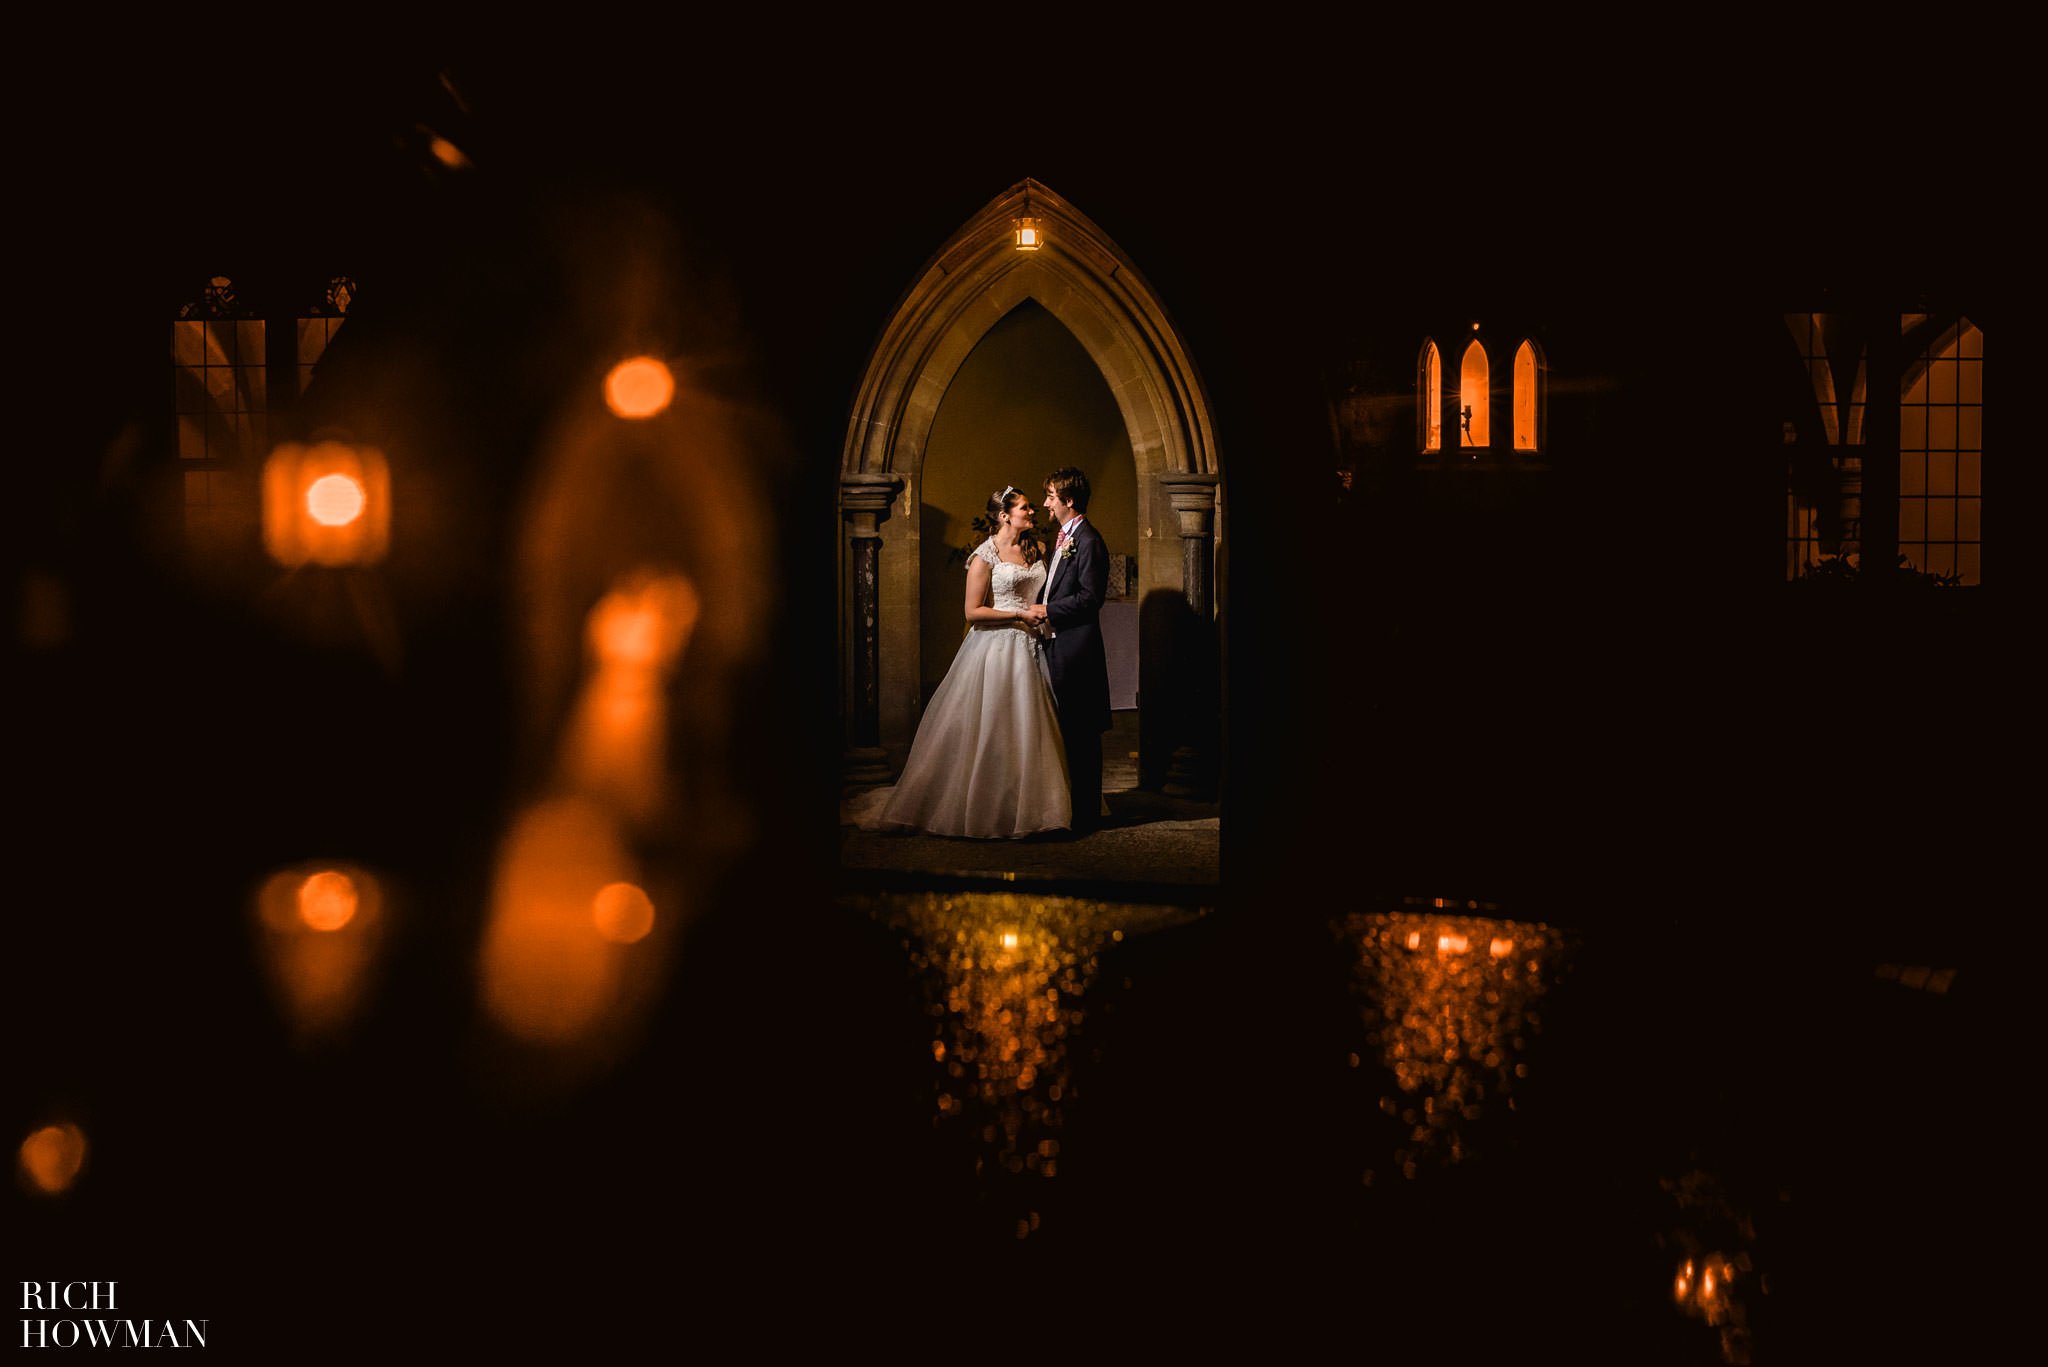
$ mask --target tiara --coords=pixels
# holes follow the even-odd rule
[[[1019,492],[1012,486],[1007,486],[995,496],[995,501],[1001,504],[1012,493]]]

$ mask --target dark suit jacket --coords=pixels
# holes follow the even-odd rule
[[[1105,731],[1111,726],[1110,699],[1106,654],[1098,621],[1108,587],[1109,555],[1102,537],[1085,516],[1076,529],[1066,557],[1041,594],[1055,636],[1048,649],[1049,667],[1063,729]]]

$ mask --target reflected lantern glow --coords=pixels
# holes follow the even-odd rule
[[[1718,1330],[1723,1359],[1736,1364],[1750,1361],[1752,1348],[1747,1309],[1737,1292],[1738,1277],[1750,1266],[1746,1253],[1731,1259],[1719,1253],[1708,1253],[1696,1259],[1688,1258],[1678,1270],[1673,1283],[1674,1302],[1682,1312]]]
[[[1364,1018],[1397,1093],[1381,1096],[1379,1110],[1403,1126],[1393,1157],[1396,1166],[1412,1179],[1424,1158],[1439,1155],[1451,1162],[1461,1161],[1479,1134],[1478,1124],[1497,1108],[1514,1109],[1513,1092],[1528,1070],[1520,1056],[1541,1025],[1537,1004],[1546,989],[1544,972],[1561,951],[1561,938],[1549,927],[1466,916],[1361,913],[1342,923],[1338,931],[1357,947],[1359,985],[1370,1004]],[[1488,946],[1485,958],[1470,952],[1476,943]]]
[[[1069,1057],[1084,1018],[1082,1000],[1097,970],[1099,953],[1121,936],[1195,919],[1200,911],[1001,893],[931,893],[855,901],[906,935],[905,947],[929,983],[935,1036],[930,1047],[935,1070],[935,1124],[962,1122],[981,1139],[975,1169],[998,1180],[1057,1176],[1066,1099],[1072,1094]],[[1037,1230],[1036,1211],[1009,1211],[1020,1239]],[[1021,1208],[1036,1200],[1028,1186],[1014,1191]]]
[[[87,1141],[79,1127],[68,1122],[39,1128],[23,1140],[18,1153],[18,1172],[29,1190],[46,1195],[57,1195],[69,1189],[82,1171],[87,1154]]]
[[[1717,1330],[1722,1358],[1732,1364],[1752,1361],[1754,1347],[1748,1303],[1749,1288],[1769,1289],[1750,1253],[1757,1240],[1756,1220],[1748,1202],[1739,1200],[1720,1174],[1706,1169],[1693,1169],[1678,1177],[1662,1179],[1661,1185],[1676,1203],[1680,1221],[1660,1237],[1685,1254],[1671,1282],[1674,1305],[1684,1315]]]

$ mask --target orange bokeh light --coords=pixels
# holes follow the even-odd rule
[[[299,915],[306,925],[317,931],[334,931],[344,926],[355,916],[358,905],[358,895],[354,881],[345,874],[330,869],[311,875],[300,885],[297,896]]]
[[[288,442],[277,447],[266,462],[263,477],[263,529],[265,548],[275,561],[290,568],[310,563],[332,566],[375,564],[383,558],[389,545],[391,504],[389,467],[379,451],[338,441],[324,441],[308,446]]]
[[[605,382],[606,401],[611,410],[620,417],[645,420],[668,408],[675,391],[674,378],[667,365],[654,357],[640,356],[621,362],[612,369]]]
[[[325,526],[336,527],[345,526],[360,517],[366,505],[367,496],[360,482],[345,474],[330,474],[314,480],[308,487],[306,500],[309,513],[315,521]]]
[[[485,1006],[512,1035],[535,1043],[566,1044],[595,1035],[619,1003],[620,965],[592,926],[598,897],[605,888],[638,878],[615,818],[605,805],[569,796],[537,805],[518,816],[499,854],[490,925],[484,939],[480,963]]]
[[[386,896],[378,876],[351,863],[319,861],[279,869],[265,880],[254,898],[259,947],[276,1002],[301,1044],[312,1044],[345,1032],[362,1004],[381,953]]]
[[[607,885],[598,892],[593,902],[592,917],[598,931],[605,939],[622,944],[635,943],[645,938],[653,929],[656,909],[647,894],[635,884],[619,882]]]
[[[667,667],[687,642],[700,612],[700,599],[694,584],[683,575],[643,570],[622,578],[591,610],[588,621],[589,640],[602,666],[651,671]]]
[[[61,1193],[69,1188],[83,1168],[87,1149],[85,1137],[77,1126],[69,1123],[46,1126],[30,1134],[19,1148],[19,1165],[22,1175],[34,1189],[47,1194]]]
[[[665,683],[687,644],[700,612],[699,596],[689,578],[643,569],[623,577],[590,611],[587,626],[589,672],[562,752],[566,776],[577,791],[605,799],[634,821],[650,820],[667,799],[670,783],[666,748],[669,703]]]

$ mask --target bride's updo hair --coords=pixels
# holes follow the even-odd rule
[[[996,525],[1020,503],[1028,503],[1028,497],[1021,491],[1011,487],[991,496],[986,506],[989,519],[992,526]],[[1043,550],[1036,537],[1035,530],[1024,530],[1019,533],[1018,544],[1024,555],[1026,564],[1034,564],[1043,557]]]

